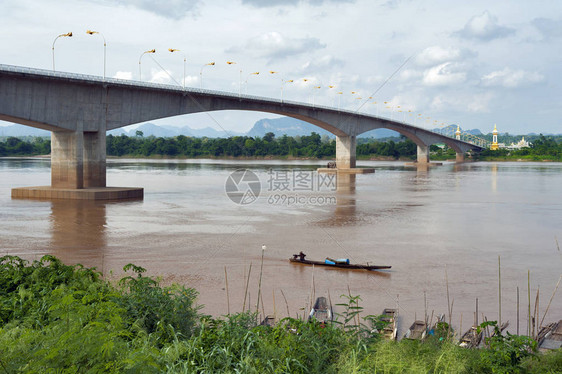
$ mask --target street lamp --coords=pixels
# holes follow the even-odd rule
[[[258,290],[258,295],[256,308],[256,312],[259,312],[259,305],[261,293],[261,286],[263,269],[263,265],[264,253],[267,248],[265,244],[263,245],[262,246],[262,252],[261,259],[260,274]]]
[[[239,98],[241,97],[241,93],[242,75],[242,69],[240,69],[239,72]],[[233,65],[237,64],[236,62],[232,61],[227,61],[226,63],[229,65]]]
[[[330,89],[335,88],[335,86],[333,85],[328,85],[329,90]]]
[[[202,78],[203,68],[206,66],[214,66],[215,64],[215,62],[212,62],[205,64],[201,67],[200,74],[200,87],[202,90]]]
[[[340,110],[341,102],[341,98],[343,94],[343,92],[339,91],[341,92],[337,92],[338,95],[340,95],[338,99],[338,111]]]
[[[183,72],[183,87],[185,90],[185,83],[186,65],[186,55],[182,53],[184,57]],[[169,48],[168,51],[172,53],[175,52],[181,52],[181,50],[177,49]]]
[[[286,80],[282,79],[281,90],[281,102],[283,102],[283,92],[284,84],[287,83],[292,83],[295,81],[291,79],[290,80]]]
[[[58,35],[54,40],[52,46],[52,55],[53,71],[55,71],[55,43],[58,38],[63,37],[71,37],[73,36],[72,32],[69,32],[69,33]]]
[[[372,102],[372,105],[373,103],[376,107],[376,115],[378,118],[379,113],[378,111],[379,109],[378,104],[376,101]]]
[[[313,108],[315,105],[315,99],[316,91],[313,91],[312,104]],[[321,85],[317,85],[319,86],[313,86],[313,89],[320,89],[321,87]]]
[[[154,53],[157,51],[154,49],[150,50],[148,50],[142,53],[140,57],[139,58],[139,81],[142,81],[141,72],[141,60],[144,54],[150,53]]]
[[[258,75],[261,73],[257,72],[252,72],[254,73],[249,73],[245,81],[245,92],[247,95],[248,87],[248,80],[251,75]]]
[[[102,36],[104,43],[104,63],[103,78],[105,81],[106,73],[106,42],[105,38],[103,34],[99,32],[90,30],[87,30],[86,33],[90,35],[98,34],[101,36]]]

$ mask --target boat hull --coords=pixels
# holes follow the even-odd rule
[[[312,265],[328,267],[342,269],[354,269],[371,270],[375,270],[390,269],[392,266],[369,265],[355,264],[342,264],[340,263],[330,264],[320,261],[302,260],[298,259],[290,258],[290,262],[293,263],[308,265]]]

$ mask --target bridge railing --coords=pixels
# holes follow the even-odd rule
[[[34,68],[0,64],[0,71],[37,75],[50,77],[76,80],[96,83],[121,85],[133,87],[155,88],[169,91],[180,92],[184,94],[205,94],[224,97],[232,99],[262,101],[262,102],[288,105],[303,106],[315,109],[329,110],[352,115],[362,115],[370,117],[384,119],[399,124],[415,127],[420,129],[426,131],[456,139],[455,134],[443,133],[438,130],[431,130],[416,126],[403,121],[396,120],[388,117],[371,115],[366,113],[360,113],[359,110],[349,110],[314,104],[314,105],[296,101],[276,99],[268,97],[259,96],[213,90],[191,87],[183,87],[175,85],[131,80],[114,78],[105,78],[98,76],[56,71]],[[471,139],[466,138],[461,140],[483,147],[489,146],[489,142],[483,139],[475,137]]]

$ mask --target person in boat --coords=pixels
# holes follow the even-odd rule
[[[293,258],[296,260],[298,257],[299,261],[304,261],[306,256],[306,254],[304,254],[301,250],[299,254],[293,254]]]

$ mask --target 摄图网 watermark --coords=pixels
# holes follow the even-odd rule
[[[267,203],[274,205],[328,205],[336,203],[336,198],[328,194],[336,190],[336,175],[320,173],[312,170],[278,170],[270,169],[267,173],[267,182],[263,185],[257,173],[249,169],[238,169],[229,175],[225,183],[225,191],[230,200],[239,205],[248,205],[254,203],[259,197],[263,190],[267,190]]]

